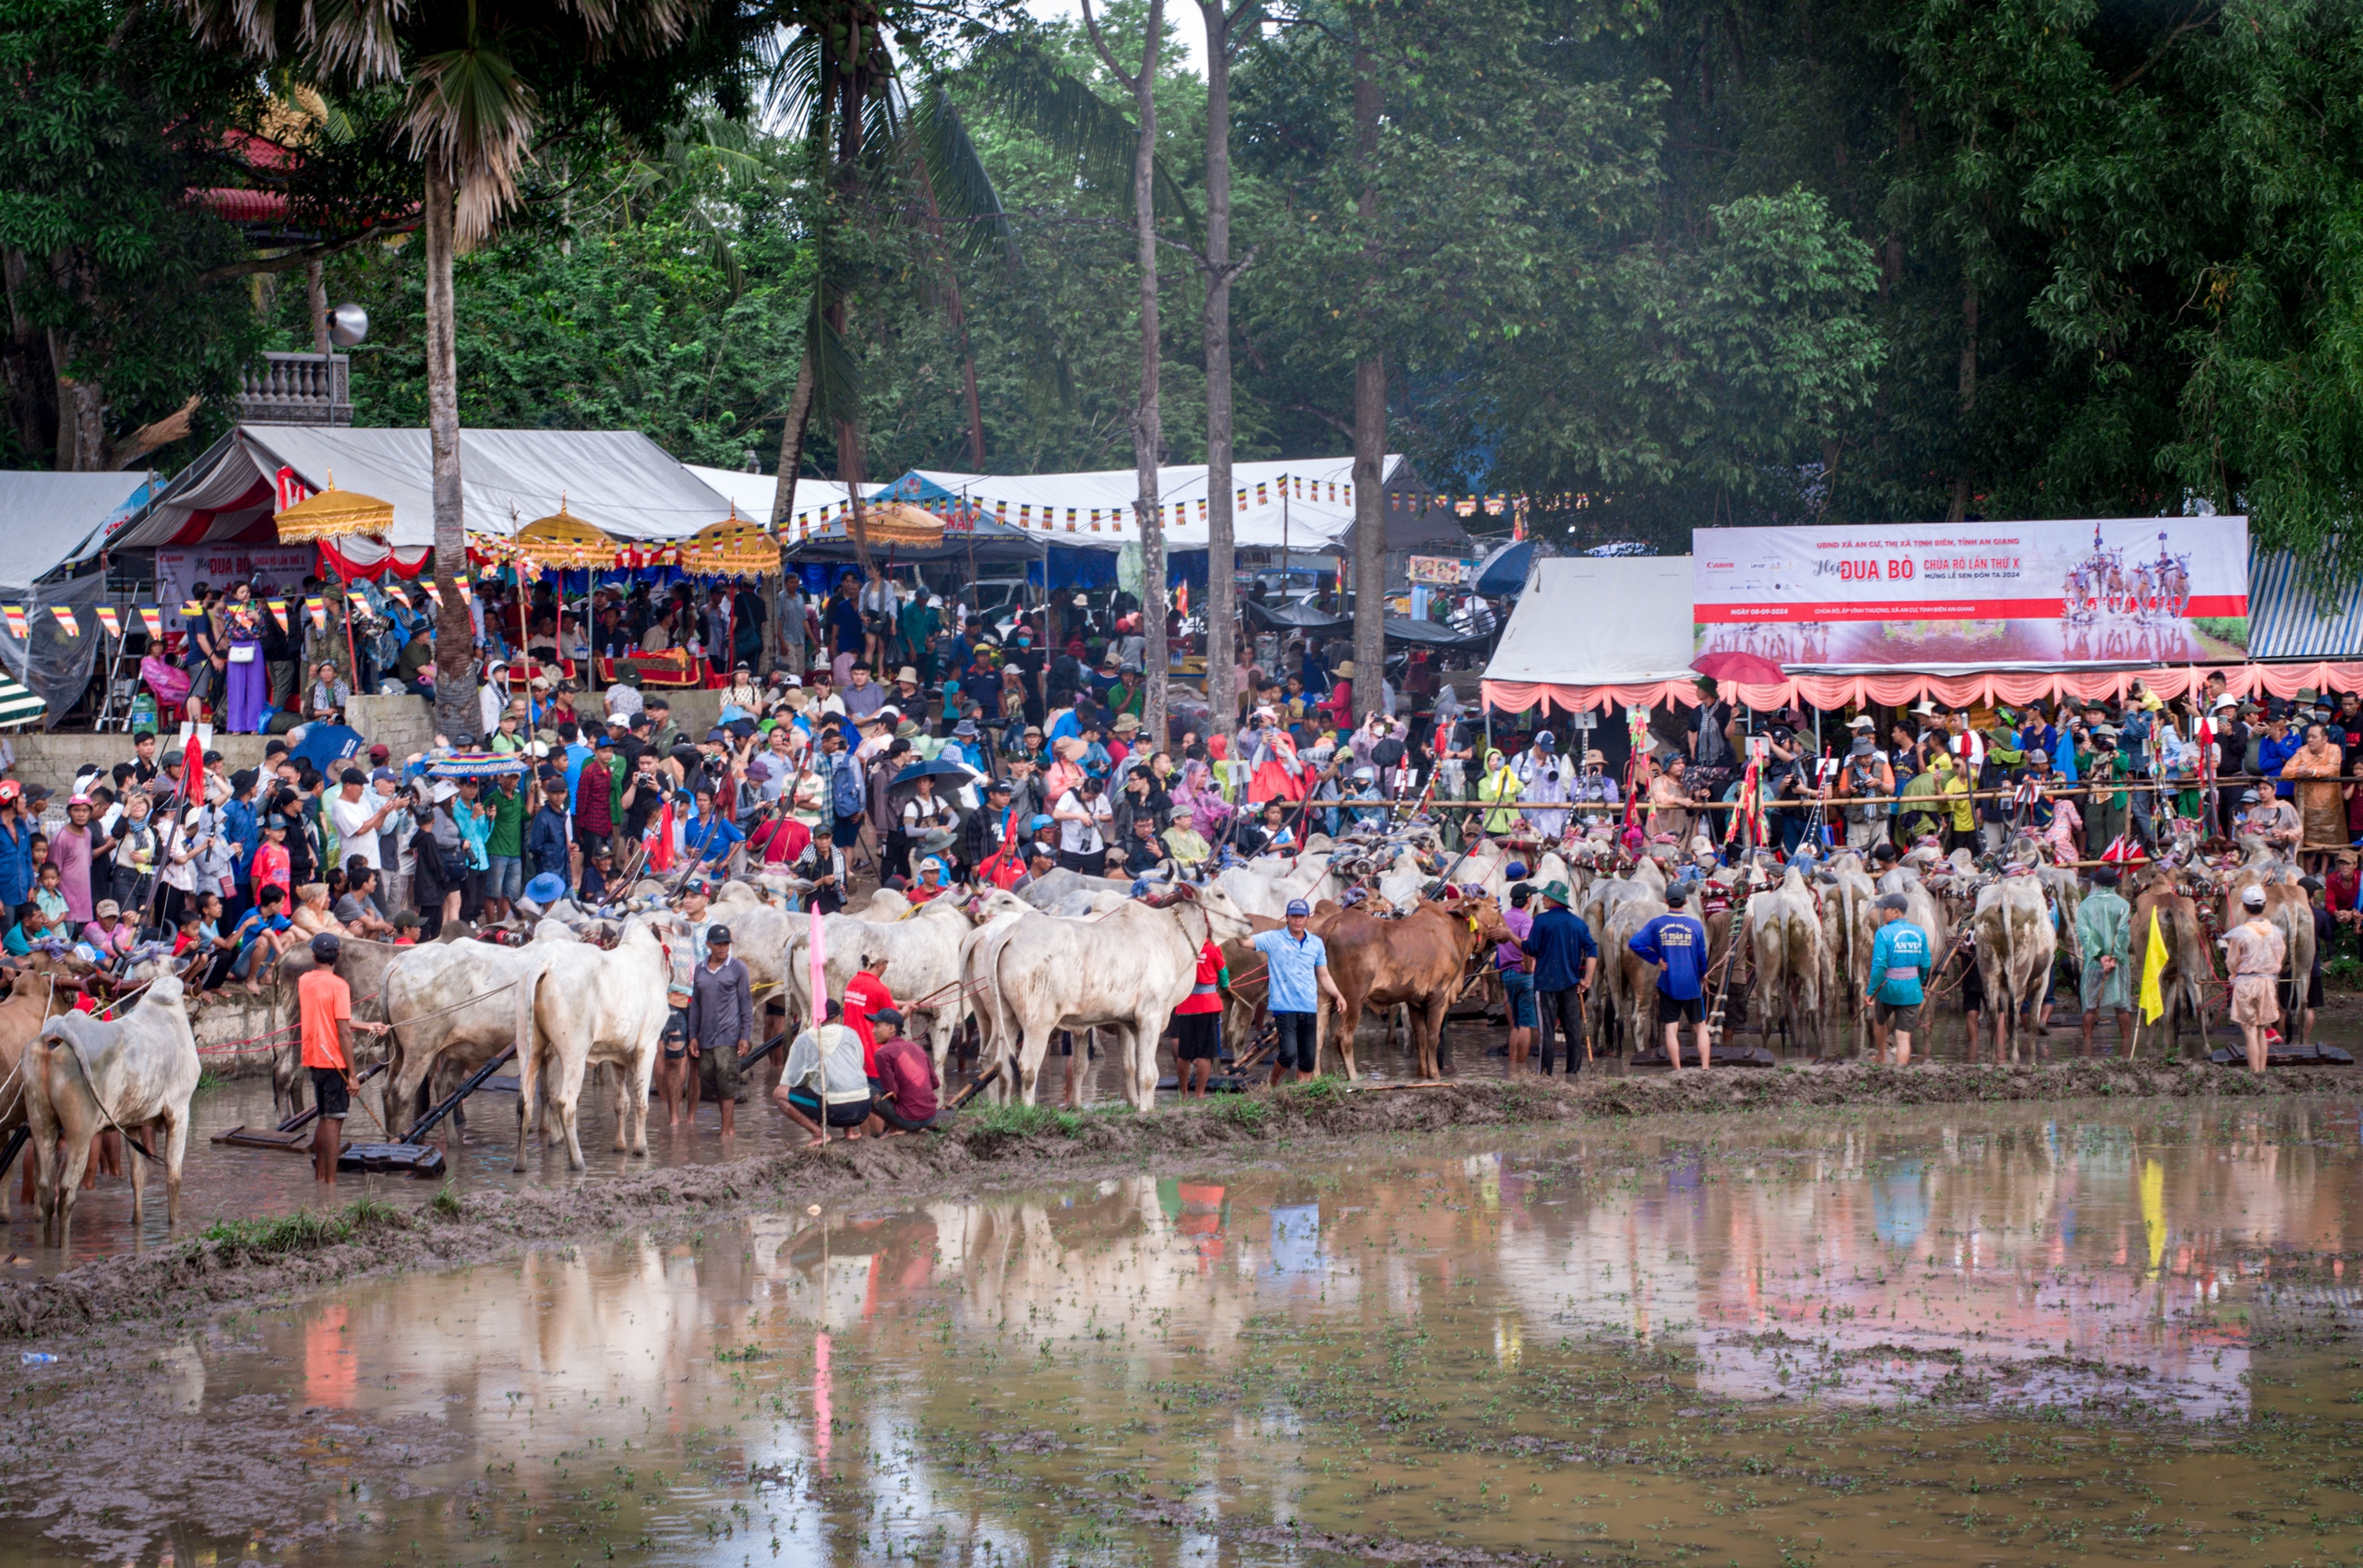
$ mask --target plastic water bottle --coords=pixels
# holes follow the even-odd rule
[[[25,1351],[20,1354],[20,1364],[27,1366],[38,1366],[54,1364],[58,1359],[54,1354],[36,1351]]]

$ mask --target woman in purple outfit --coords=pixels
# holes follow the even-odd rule
[[[224,704],[225,728],[232,733],[257,733],[260,728],[268,699],[269,678],[262,656],[261,605],[254,599],[251,584],[241,582],[233,587],[222,615],[228,641],[227,690]]]

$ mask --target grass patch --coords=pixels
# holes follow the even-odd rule
[[[463,1204],[454,1186],[447,1181],[429,1201],[426,1207],[439,1216],[456,1218],[463,1214]]]
[[[1020,1138],[1052,1132],[1070,1139],[1079,1137],[1096,1119],[1101,1121],[1135,1115],[1130,1104],[1120,1101],[1080,1110],[1040,1106],[1028,1107],[1015,1102],[962,1113],[962,1121],[984,1134]]]
[[[1323,1074],[1302,1083],[1284,1087],[1281,1092],[1300,1103],[1310,1104],[1324,1104],[1342,1100],[1347,1093],[1343,1080],[1330,1074]]]
[[[1252,1095],[1227,1095],[1208,1102],[1208,1113],[1251,1130],[1260,1128],[1273,1115],[1273,1105],[1269,1098]]]
[[[407,1223],[403,1212],[376,1200],[365,1198],[342,1209],[326,1212],[308,1212],[255,1219],[222,1219],[198,1234],[198,1241],[213,1243],[251,1260],[307,1251],[347,1241],[365,1229]]]

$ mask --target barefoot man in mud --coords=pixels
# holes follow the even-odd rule
[[[316,1182],[334,1186],[342,1148],[342,1129],[349,1109],[353,1055],[350,987],[334,970],[341,952],[341,940],[334,933],[322,933],[311,939],[310,949],[316,966],[297,981],[297,1001],[302,1064],[309,1071],[318,1114],[313,1149]],[[382,1032],[384,1025],[366,1023],[357,1026],[371,1033]]]
[[[2247,919],[2224,936],[2231,985],[2230,1011],[2233,1021],[2241,1028],[2250,1070],[2258,1074],[2267,1071],[2267,1029],[2281,1018],[2276,991],[2285,955],[2285,940],[2280,930],[2264,917],[2265,894],[2261,887],[2251,886],[2241,894]]]

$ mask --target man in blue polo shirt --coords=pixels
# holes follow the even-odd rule
[[[1628,944],[1631,952],[1661,969],[1657,983],[1657,1006],[1669,1063],[1675,1072],[1681,1071],[1679,1026],[1685,1019],[1691,1023],[1701,1071],[1709,1068],[1709,1049],[1703,1007],[1703,991],[1709,940],[1704,926],[1686,912],[1688,887],[1678,882],[1667,891],[1668,913],[1650,919]]]
[[[1546,906],[1534,919],[1529,937],[1518,945],[1537,963],[1532,981],[1541,1019],[1540,1071],[1546,1076],[1553,1072],[1554,1034],[1565,1037],[1569,1077],[1578,1072],[1583,1062],[1577,1050],[1585,1028],[1583,999],[1596,976],[1599,951],[1587,924],[1569,908],[1571,895],[1565,881],[1554,880],[1541,892]]]
[[[1268,1006],[1278,1035],[1272,1082],[1277,1083],[1283,1071],[1293,1068],[1296,1082],[1305,1082],[1318,1070],[1318,1012],[1321,996],[1325,995],[1342,1016],[1346,1001],[1329,975],[1323,940],[1305,928],[1311,908],[1303,900],[1292,900],[1286,907],[1286,928],[1256,934],[1252,944],[1266,960]]]

